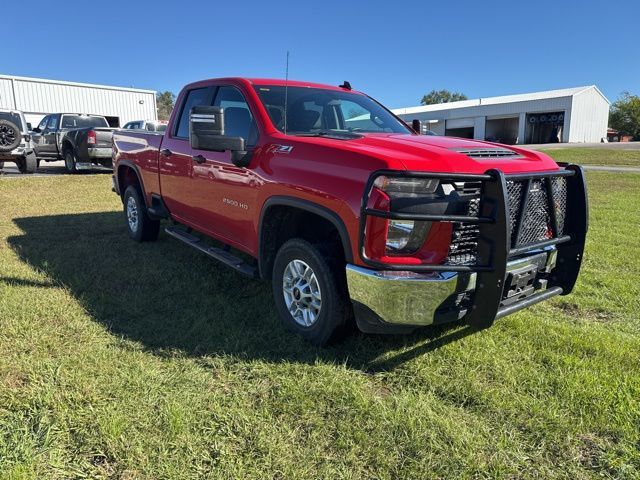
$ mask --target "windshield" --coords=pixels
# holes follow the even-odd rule
[[[331,134],[384,133],[412,133],[407,127],[383,107],[365,95],[344,91],[302,87],[288,87],[286,129],[288,134],[296,135]],[[276,128],[284,133],[285,125],[284,113],[285,97],[285,86],[258,86],[255,89]]]
[[[62,118],[62,122],[61,129],[69,129],[91,127],[109,127],[108,123],[104,117],[100,117],[83,115],[64,115]]]

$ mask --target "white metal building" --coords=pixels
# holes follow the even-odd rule
[[[509,144],[520,144],[562,142],[567,143],[599,142],[606,137],[610,102],[595,85],[590,86],[524,94],[485,98],[432,105],[395,109],[394,112],[410,124],[413,119],[420,120],[424,128],[431,130],[438,134],[492,141]]]
[[[127,121],[138,120],[157,120],[156,91],[119,87],[23,77],[0,75],[0,108],[20,110],[24,112],[28,122],[35,126],[46,114],[59,112],[93,114],[105,116],[111,125],[115,127],[124,125]]]

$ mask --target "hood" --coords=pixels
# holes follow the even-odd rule
[[[327,138],[308,138],[310,142],[340,149],[362,154],[385,161],[390,169],[402,168],[411,171],[447,172],[466,173],[483,173],[491,169],[497,169],[507,173],[521,173],[554,170],[560,168],[550,157],[542,153],[517,147],[481,141],[450,137],[402,134],[366,134],[362,138],[347,140],[339,140]]]

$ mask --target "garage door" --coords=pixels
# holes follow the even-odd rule
[[[474,118],[460,118],[458,119],[451,119],[446,121],[446,129],[452,129],[465,128],[474,127]]]

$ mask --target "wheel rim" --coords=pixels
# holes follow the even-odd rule
[[[297,323],[302,326],[308,327],[314,324],[319,317],[322,305],[321,290],[315,274],[308,264],[301,260],[293,260],[286,266],[283,276],[283,294],[285,302],[290,314]]]
[[[136,232],[138,228],[138,221],[139,223],[138,214],[138,210],[136,201],[133,197],[129,197],[127,201],[126,211],[127,219],[130,229],[134,232]]]
[[[6,125],[0,125],[0,146],[5,147],[11,145],[15,142],[16,136],[16,131],[12,128]]]

